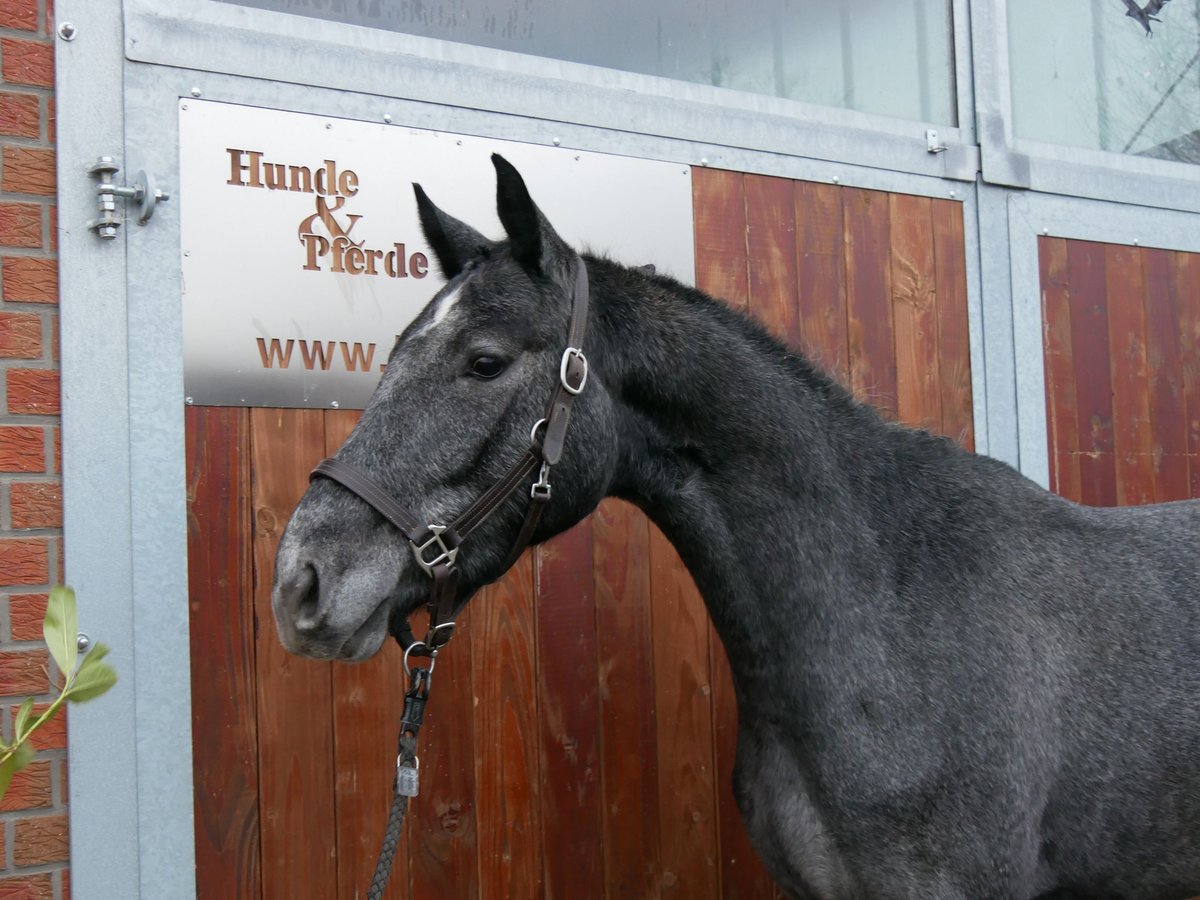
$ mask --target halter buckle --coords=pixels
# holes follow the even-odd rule
[[[434,566],[442,564],[451,569],[456,561],[459,547],[448,545],[441,535],[448,530],[446,525],[431,525],[427,526],[431,536],[424,543],[418,544],[414,542],[411,546],[417,562],[426,573],[432,578]],[[426,551],[432,548],[432,555],[427,555]]]
[[[580,348],[572,347],[567,347],[562,356],[560,363],[560,381],[565,391],[574,396],[579,395],[586,385],[589,371],[587,359]],[[572,386],[568,378],[570,366],[572,359],[577,359],[582,366],[582,375],[577,386]]]

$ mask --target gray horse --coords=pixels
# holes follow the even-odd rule
[[[587,382],[577,395],[561,454],[541,468],[544,511],[531,536],[540,542],[575,524],[609,494],[637,503],[670,538],[694,577],[729,656],[740,715],[734,790],[752,840],[779,886],[797,898],[1184,898],[1200,892],[1200,501],[1120,509],[1083,508],[1048,493],[1007,466],[924,432],[891,424],[745,317],[675,280],[573,252],[538,211],[517,171],[497,156],[499,214],[508,240],[493,241],[439,210],[417,189],[423,227],[448,283],[398,340],[376,394],[336,459],[363,472],[424,523],[448,522],[488,490],[522,454],[540,453],[547,398],[563,394],[566,340],[582,265],[591,284],[586,340]],[[430,583],[401,532],[342,483],[318,477],[296,509],[278,549],[273,604],[281,641],[291,651],[321,658],[363,659],[377,652],[397,620],[424,602]],[[454,606],[500,575],[527,514],[534,470],[467,539],[454,564]]]

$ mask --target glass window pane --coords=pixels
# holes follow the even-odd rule
[[[1190,0],[1162,3],[1155,0],[1091,0],[1087,2],[1046,2],[1042,0],[1007,0],[1014,132],[1018,136],[1047,142],[1200,164],[1200,3]]]
[[[224,0],[233,3],[487,47],[641,73],[938,124],[955,124],[951,0],[608,0],[604,3],[572,0]]]

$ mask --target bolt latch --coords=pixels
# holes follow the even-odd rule
[[[132,185],[116,185],[112,179],[119,170],[113,157],[103,156],[89,170],[89,175],[97,179],[96,195],[99,217],[88,223],[89,229],[94,231],[102,238],[108,240],[115,239],[118,229],[122,223],[116,212],[116,199],[132,200],[138,204],[138,223],[142,225],[147,223],[153,215],[157,203],[169,201],[169,194],[157,188],[152,179],[144,170],[138,172]]]

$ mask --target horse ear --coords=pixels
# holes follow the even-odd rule
[[[466,224],[440,210],[429,198],[419,184],[413,183],[422,230],[427,241],[434,253],[443,276],[449,280],[459,274],[470,260],[488,253],[494,243]]]
[[[516,261],[529,272],[546,276],[563,267],[562,263],[573,258],[575,254],[556,232],[533,201],[519,172],[498,153],[491,156],[497,173],[497,209],[500,220],[509,238],[511,250]]]

